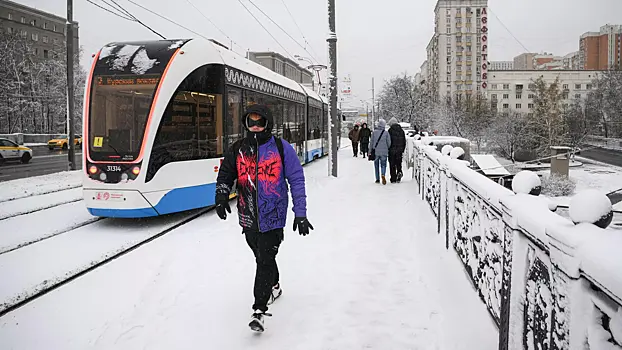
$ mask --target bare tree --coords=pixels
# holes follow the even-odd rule
[[[492,122],[487,137],[493,146],[494,152],[500,156],[515,162],[515,152],[528,147],[533,141],[529,132],[529,123],[525,114],[515,111],[509,111],[507,112],[499,113]]]
[[[534,145],[538,155],[543,155],[548,154],[551,146],[556,146],[564,143],[565,139],[564,126],[561,107],[562,93],[559,84],[559,77],[553,83],[548,84],[540,77],[532,83],[530,89],[534,95],[533,101],[534,108],[528,119],[531,134],[535,137],[535,144]]]
[[[594,82],[595,89],[591,91],[588,96],[589,106],[589,113],[598,115],[602,123],[602,130],[605,137],[622,137],[622,72],[618,66],[617,69],[608,71],[598,75]]]

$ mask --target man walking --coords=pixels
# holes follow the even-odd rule
[[[373,132],[372,137],[370,159],[374,159],[375,175],[375,183],[380,183],[380,179],[382,179],[382,184],[386,186],[386,165],[389,149],[391,145],[391,140],[389,134],[385,131],[386,123],[385,119],[379,119],[378,125]]]
[[[353,151],[353,155],[354,157],[358,157],[358,144],[360,137],[359,125],[355,125],[353,129],[350,131],[348,136],[352,143]]]
[[[283,229],[285,225],[288,205],[288,186],[285,180],[290,184],[293,201],[293,211],[295,215],[293,230],[298,229],[301,235],[306,236],[313,227],[306,218],[306,197],[304,172],[296,153],[290,144],[278,138],[273,137],[271,133],[274,123],[272,113],[266,105],[254,105],[248,108],[242,119],[242,123],[248,131],[246,137],[234,143],[225,155],[218,174],[216,188],[216,208],[218,216],[224,220],[231,211],[229,204],[229,198],[233,185],[237,179],[237,205],[239,221],[248,244],[255,256],[256,264],[253,311],[249,325],[253,331],[264,332],[264,316],[272,316],[267,313],[268,305],[275,301],[282,293],[277,264],[275,259],[284,236]]]
[[[369,144],[372,132],[368,127],[367,123],[363,123],[359,134],[360,141],[361,151],[363,157],[367,157],[369,148]]]
[[[401,182],[402,175],[402,159],[406,146],[406,140],[404,131],[394,117],[389,122],[390,127],[389,129],[389,133],[391,140],[391,145],[389,149],[390,182],[392,183]]]

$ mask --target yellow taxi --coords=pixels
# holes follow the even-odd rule
[[[55,139],[49,140],[47,144],[49,150],[54,150],[55,148],[59,148],[64,150],[68,149],[68,144],[69,140],[68,135],[61,135],[60,137]],[[81,135],[75,135],[74,142],[75,145],[79,147],[82,143],[82,139]]]
[[[0,138],[0,164],[8,160],[19,160],[26,165],[32,158],[32,150],[27,147],[21,146],[12,141],[8,139]]]

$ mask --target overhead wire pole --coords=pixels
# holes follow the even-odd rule
[[[67,87],[67,107],[68,143],[68,154],[69,170],[76,170],[75,154],[74,115],[74,73],[73,68],[74,64],[73,21],[73,0],[67,0],[66,39],[66,50],[67,60],[66,65]]]
[[[375,94],[374,81],[374,77],[372,77],[372,123],[374,122],[376,118],[375,105]]]
[[[330,94],[329,109],[331,121],[329,124],[329,130],[331,135],[330,139],[329,158],[329,173],[334,177],[338,177],[338,166],[337,161],[338,157],[338,140],[339,132],[338,127],[339,123],[337,111],[337,49],[336,18],[335,0],[328,0],[329,30],[329,35],[327,39],[328,45],[330,66],[329,85]]]

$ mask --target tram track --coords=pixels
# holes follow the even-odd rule
[[[212,208],[200,209],[177,222],[152,234],[148,234],[146,238],[133,242],[129,245],[120,249],[113,249],[105,254],[98,260],[97,256],[86,266],[74,267],[59,279],[45,278],[33,286],[31,285],[29,290],[14,293],[8,298],[0,302],[0,318],[34,301],[52,291],[65,285],[78,278],[96,270],[141,247],[200,217],[206,213],[212,210]],[[18,248],[7,254],[0,254],[0,276],[3,272],[1,266],[3,265],[1,260],[11,254],[19,253],[20,249]],[[75,228],[53,237],[61,237],[70,232],[77,232]],[[36,245],[31,244],[20,248],[28,248]],[[5,293],[5,297],[10,296]],[[89,225],[81,225],[84,227]]]

